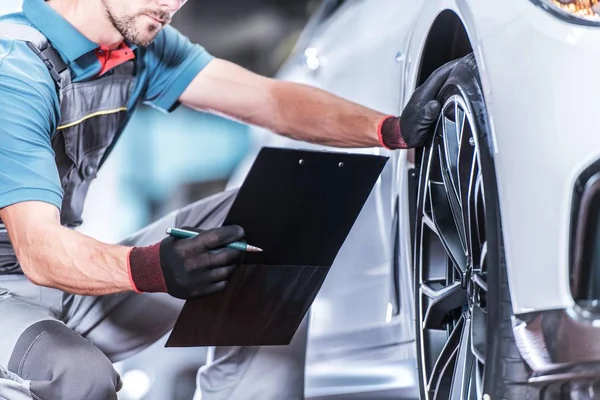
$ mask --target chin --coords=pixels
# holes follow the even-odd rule
[[[148,32],[147,28],[145,34],[138,34],[134,36],[136,37],[131,38],[129,41],[140,47],[146,47],[152,43],[155,39],[159,31],[153,31],[152,33]]]

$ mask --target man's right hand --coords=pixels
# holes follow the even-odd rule
[[[379,132],[380,141],[387,149],[408,149],[424,146],[431,136],[432,133],[431,126],[436,123],[441,112],[442,106],[436,98],[438,93],[445,83],[452,71],[461,60],[453,60],[440,67],[433,72],[424,83],[415,90],[405,107],[400,117],[388,117],[381,122]]]
[[[202,297],[224,289],[230,276],[243,257],[243,252],[225,247],[228,244],[243,238],[245,232],[240,226],[229,226],[202,231],[187,226],[183,229],[198,231],[200,235],[187,239],[168,237],[153,246],[143,247],[134,247],[129,254],[129,272],[133,288],[138,292],[166,292],[177,298],[186,299]]]

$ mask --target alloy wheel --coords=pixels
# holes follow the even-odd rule
[[[423,392],[428,400],[481,399],[485,362],[487,271],[486,265],[487,249],[485,230],[485,197],[474,117],[462,94],[455,94],[446,101],[431,144],[424,156],[417,214],[416,273],[417,330]]]

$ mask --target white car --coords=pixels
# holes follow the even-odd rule
[[[309,339],[306,394],[308,398],[362,398],[481,399],[600,398],[594,383],[600,375],[600,140],[600,3],[596,0],[327,0],[309,23],[293,53],[277,77],[318,87],[385,113],[398,115],[412,93],[436,68],[453,59],[463,59],[438,95],[445,107],[430,144],[416,152],[358,149],[353,151],[390,156],[390,160],[341,251],[312,309]],[[257,149],[263,146],[340,150],[300,143],[255,129]],[[238,186],[254,157],[250,157],[229,185]]]

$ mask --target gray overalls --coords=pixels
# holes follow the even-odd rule
[[[76,295],[32,284],[22,274],[4,226],[0,222],[0,400],[115,400],[122,383],[112,364],[142,350],[166,334],[173,326],[183,302],[164,294],[136,294],[132,292],[97,297]],[[81,225],[84,201],[90,184],[107,157],[127,122],[127,106],[135,84],[135,61],[128,61],[102,76],[87,82],[75,83],[71,81],[71,72],[43,35],[35,29],[21,25],[1,23],[0,37],[22,40],[44,61],[59,93],[61,115],[59,125],[51,140],[64,194],[61,212],[61,224],[72,228]],[[307,323],[303,323],[290,346],[271,348],[243,347],[212,349],[213,363],[199,371],[198,382],[204,400],[228,399],[297,400],[303,398],[304,362]],[[205,229],[221,225],[237,191],[229,191],[198,202],[171,213],[121,243],[130,246],[143,246],[155,243],[163,238],[167,227],[194,226]]]
[[[108,155],[126,124],[127,106],[135,84],[134,61],[129,61],[117,67],[102,77],[87,82],[75,83],[71,82],[71,73],[55,49],[48,45],[47,39],[35,29],[23,25],[4,23],[0,25],[0,37],[9,38],[17,38],[27,41],[29,46],[45,63],[53,80],[56,84],[60,101],[61,117],[55,133],[51,139],[63,191],[63,197],[60,217],[62,225],[73,228],[82,224],[83,205],[91,182]],[[15,272],[19,269],[5,230],[0,235],[0,273]]]

